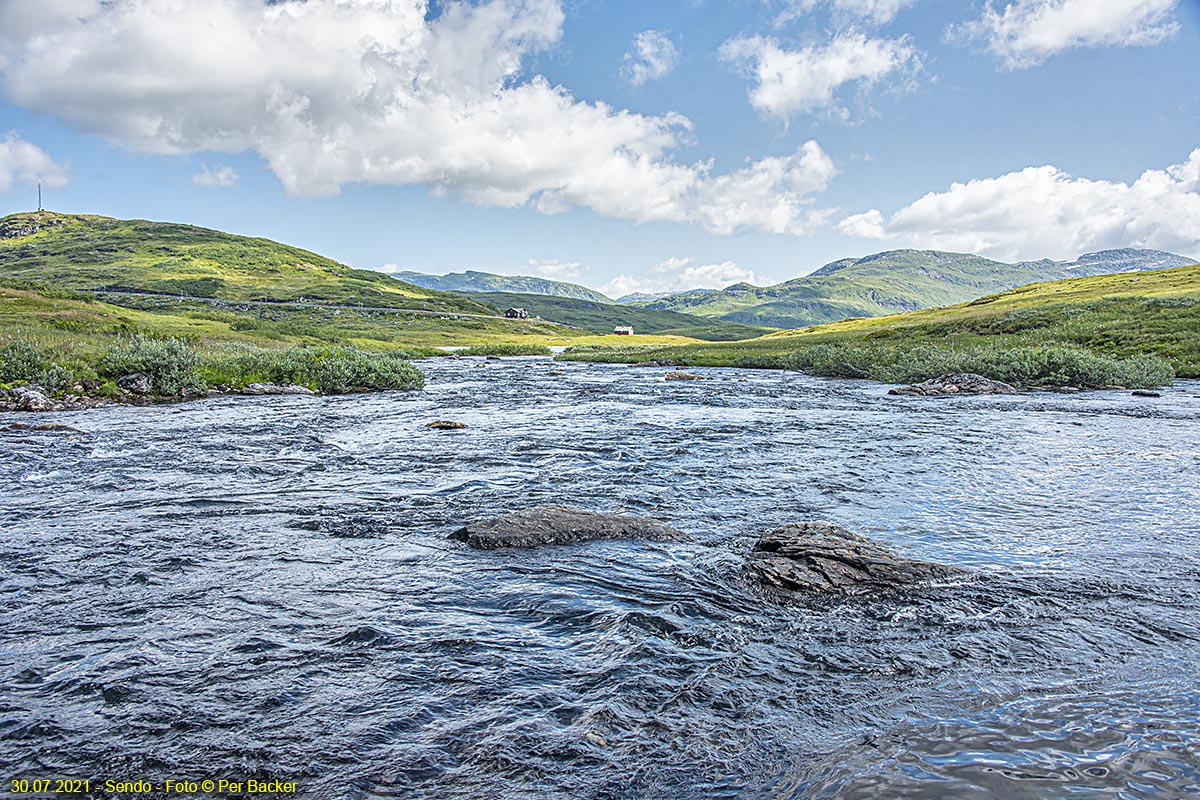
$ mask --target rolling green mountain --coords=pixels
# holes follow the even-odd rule
[[[306,300],[340,304],[491,315],[493,310],[469,299],[408,284],[375,271],[355,269],[310,252],[264,239],[238,236],[194,226],[138,220],[121,220],[100,216],[37,212],[11,215],[0,220],[0,279],[31,282],[70,290],[155,293],[232,301],[269,300],[289,302]]]
[[[511,307],[524,307],[530,315],[553,322],[602,333],[611,333],[615,326],[632,326],[636,333],[679,335],[710,341],[730,341],[755,337],[767,333],[768,329],[674,312],[536,294],[506,293],[471,293],[470,298],[489,303],[501,311]]]
[[[1130,388],[1163,385],[1175,377],[1200,378],[1200,265],[1034,283],[956,305],[870,318],[852,319],[771,334],[752,340],[663,347],[574,348],[565,357],[577,360],[631,362],[662,358],[686,365],[801,369],[815,374],[842,377],[865,377],[892,383],[919,381],[949,373],[976,372],[991,378],[1026,385],[1101,387],[1117,383]]]
[[[186,225],[42,212],[0,218],[0,337],[20,336],[82,364],[101,353],[117,338],[139,332],[154,337],[182,337],[214,346],[350,345],[371,350],[417,349],[576,336],[588,333],[545,321],[497,319],[494,307],[461,296],[410,285],[374,271],[358,270],[310,252],[264,239],[243,237]]]
[[[396,278],[415,285],[443,291],[535,294],[578,299],[598,303],[613,303],[611,299],[600,293],[582,286],[570,283],[529,276],[506,276],[469,270],[462,273],[452,273],[441,276],[412,272],[395,273]]]
[[[1012,264],[969,254],[914,250],[889,251],[861,258],[835,261],[809,275],[766,288],[741,283],[717,292],[691,292],[644,304],[646,308],[676,311],[746,324],[782,328],[794,328],[858,317],[872,317],[962,302],[1029,283],[1120,269],[1125,271],[1191,263],[1187,258],[1163,252],[1130,249],[1089,254],[1074,262],[1037,261]]]

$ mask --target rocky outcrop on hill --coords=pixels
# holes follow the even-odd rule
[[[786,525],[762,536],[755,546],[746,567],[763,584],[780,589],[807,594],[831,592],[850,593],[898,588],[923,581],[945,578],[962,573],[957,568],[899,557],[882,545],[869,538],[823,520]]]
[[[560,506],[544,506],[524,510],[468,525],[454,532],[450,538],[466,542],[469,546],[480,549],[517,548],[529,548],[547,545],[569,544],[602,539],[636,538],[653,541],[683,541],[689,538],[686,534],[661,522],[619,515],[583,511]]]

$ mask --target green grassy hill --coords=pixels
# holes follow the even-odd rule
[[[75,290],[103,289],[158,293],[234,301],[263,299],[285,301],[314,300],[319,302],[444,312],[491,314],[492,310],[469,299],[408,284],[378,272],[355,269],[319,255],[265,239],[239,236],[189,225],[42,212],[11,215],[0,220],[0,280],[28,282]]]
[[[717,292],[687,293],[646,304],[647,308],[670,310],[742,323],[780,328],[793,328],[855,317],[878,316],[958,303],[1032,282],[1066,278],[1082,266],[1119,262],[1124,268],[1142,263],[1156,266],[1182,263],[1183,258],[1153,251],[1111,251],[1115,259],[1099,258],[1068,263],[1045,261],[1010,264],[968,254],[914,250],[896,250],[865,257],[832,262],[812,274],[770,287],[756,287],[742,283]]]
[[[707,319],[675,312],[535,294],[486,292],[477,292],[470,295],[472,299],[487,303],[501,311],[511,307],[524,307],[530,315],[553,322],[602,333],[609,333],[617,326],[633,326],[635,332],[686,336],[709,341],[728,341],[757,337],[771,330],[766,328],[748,326],[716,319]]]
[[[577,299],[600,303],[612,303],[611,299],[601,293],[577,284],[529,276],[507,276],[469,270],[462,273],[451,273],[441,276],[414,272],[399,272],[395,277],[418,286],[445,291],[474,293],[478,292],[536,294]]]
[[[965,370],[1020,384],[1095,386],[1110,384],[1143,387],[1169,382],[1172,376],[1200,378],[1200,265],[1037,283],[952,306],[872,318],[848,320],[777,333],[744,342],[700,344],[683,347],[630,349],[604,352],[580,348],[569,353],[568,358],[625,362],[667,357],[682,364],[802,369],[821,375],[872,378],[888,382],[909,382]]]

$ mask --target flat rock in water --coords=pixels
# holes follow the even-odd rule
[[[439,420],[429,424],[427,427],[431,429],[440,430],[458,430],[467,428],[468,426],[464,423],[456,421],[443,420]]]
[[[851,593],[895,588],[923,581],[944,578],[963,572],[953,567],[898,557],[887,548],[871,539],[825,521],[812,521],[787,525],[762,536],[749,557],[747,567],[763,584],[788,591],[812,594],[830,592]]]
[[[1153,398],[1158,398],[1162,396],[1159,392],[1147,390],[1135,390],[1131,392],[1131,396]]]
[[[251,383],[240,390],[240,394],[257,396],[270,395],[316,395],[314,391],[306,387],[294,384]]]
[[[481,522],[472,523],[451,534],[450,538],[466,542],[469,546],[480,549],[515,548],[529,548],[547,545],[576,543],[600,539],[636,538],[654,541],[684,541],[690,538],[686,534],[661,522],[619,515],[597,513],[572,509],[560,506],[543,506],[524,510]]]
[[[891,389],[889,395],[905,395],[928,396],[959,394],[984,394],[1017,393],[1018,389],[1010,384],[990,379],[980,375],[971,373],[960,373],[940,376],[920,383]]]
[[[16,422],[0,427],[0,432],[21,432],[25,431],[36,432],[61,432],[88,435],[87,432],[61,423],[52,423],[32,424]]]
[[[672,371],[666,373],[665,380],[669,381],[686,380],[700,380],[704,378],[702,376],[682,371]]]

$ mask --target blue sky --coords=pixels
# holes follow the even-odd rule
[[[908,246],[971,251],[999,258],[1070,258],[1093,249],[1137,245],[1200,255],[1200,80],[1191,66],[1200,28],[1200,0],[770,0],[618,2],[595,0],[501,0],[425,3],[414,0],[205,0],[41,0],[0,0],[0,213],[28,210],[37,202],[31,186],[42,177],[50,209],[186,222],[293,243],[361,267],[440,272],[470,269],[561,278],[619,294],[787,280],[834,259]]]

